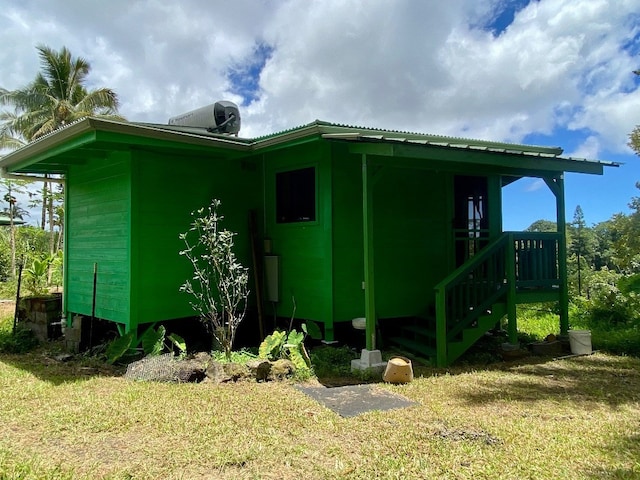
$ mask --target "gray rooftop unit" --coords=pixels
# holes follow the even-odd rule
[[[213,133],[232,134],[237,135],[240,129],[241,121],[239,110],[237,105],[232,102],[226,101],[219,101],[215,103],[180,115],[169,118],[168,125],[204,128],[208,131]]]

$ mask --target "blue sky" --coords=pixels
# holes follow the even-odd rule
[[[640,80],[631,72],[640,68],[640,0],[452,0],[445,2],[362,0],[224,0],[167,2],[144,0],[89,2],[81,0],[26,0],[3,5],[0,15],[0,86],[11,89],[27,84],[39,68],[34,46],[43,43],[55,48],[64,46],[89,60],[93,68],[89,79],[93,86],[110,86],[119,94],[122,114],[132,121],[165,123],[170,117],[224,98],[240,104],[244,137],[253,137],[293,127],[318,119],[345,124],[562,147],[566,155],[623,162],[620,168],[607,168],[604,176],[566,175],[567,216],[570,220],[579,203],[589,224],[606,220],[614,213],[625,212],[640,177],[640,160],[627,146],[627,135],[640,120]],[[554,197],[540,181],[525,178],[504,189],[505,229],[520,230],[538,219],[555,219]]]

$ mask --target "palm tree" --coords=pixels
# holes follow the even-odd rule
[[[88,90],[84,85],[91,68],[89,63],[83,58],[73,58],[69,50],[64,46],[59,52],[43,45],[36,46],[40,58],[41,72],[37,74],[35,80],[25,87],[10,91],[0,88],[0,105],[14,106],[14,112],[0,112],[0,148],[16,148],[78,119],[88,116],[94,116],[123,120],[117,111],[118,103],[117,95],[112,89],[104,88]]]
[[[13,107],[13,110],[0,112],[0,149],[16,149],[36,139],[83,117],[92,116],[121,120],[125,120],[117,113],[118,99],[116,94],[112,89],[104,88],[89,90],[84,85],[91,68],[89,63],[83,58],[74,58],[66,47],[56,51],[44,45],[36,46],[40,60],[41,70],[32,82],[25,87],[10,91],[0,87],[0,105]],[[53,243],[53,205],[52,184],[45,182],[42,192],[42,213],[49,212],[50,235]],[[12,272],[15,267],[15,255],[14,226],[12,221],[11,225],[12,241]],[[12,219],[16,212],[10,208],[9,212]]]

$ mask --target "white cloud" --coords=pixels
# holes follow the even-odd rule
[[[305,123],[318,118],[337,122],[513,141],[520,141],[530,133],[551,134],[559,129],[585,130],[604,148],[623,150],[640,98],[631,70],[638,68],[636,56],[622,49],[638,35],[639,0],[535,0],[517,13],[512,24],[498,36],[480,27],[495,19],[504,0],[485,2],[459,0],[446,2],[309,0],[212,2],[143,0],[100,2],[60,0],[41,2],[26,0],[0,13],[0,42],[11,47],[0,50],[0,86],[15,88],[32,79],[38,66],[34,45],[41,42],[56,48],[64,45],[93,63],[92,86],[107,85],[119,92],[122,113],[133,121],[165,122],[171,116],[223,98],[243,103],[229,79],[228,72],[254,60],[256,45],[267,43],[273,50],[259,77],[257,100],[243,109],[243,136],[255,136]]]
[[[546,183],[541,179],[527,179],[526,185],[523,190],[526,192],[534,192],[546,187]]]
[[[161,0],[114,0],[90,3],[84,0],[20,0],[0,9],[0,86],[11,89],[27,84],[39,69],[35,45],[42,43],[58,49],[63,45],[91,62],[90,87],[109,86],[119,93],[122,114],[133,121],[165,123],[169,117],[224,98],[243,104],[230,72],[245,72],[256,63],[256,48],[264,44],[270,54],[256,83],[251,83],[253,101],[241,107],[244,136],[256,136],[307,123],[317,118],[341,123],[520,142],[532,136],[537,143],[565,146],[572,150],[568,155],[591,158],[612,156],[629,165],[595,180],[607,201],[595,201],[591,183],[581,192],[572,176],[567,183],[567,205],[587,204],[581,193],[594,200],[587,213],[611,202],[622,206],[635,191],[631,179],[640,176],[640,169],[626,146],[628,132],[640,121],[640,80],[630,72],[640,67],[640,0],[534,0],[516,13],[510,26],[491,30],[504,9],[520,4],[520,0],[451,0],[444,2],[405,0],[225,0],[168,2]],[[505,216],[511,208],[523,228],[534,220],[555,215],[553,197],[533,179],[505,188]],[[508,197],[529,190],[527,208]],[[603,220],[620,206],[599,209],[597,213]]]
[[[589,159],[598,159],[601,151],[601,143],[598,137],[592,135],[586,138],[578,148],[571,152],[565,152],[564,155],[571,157]]]

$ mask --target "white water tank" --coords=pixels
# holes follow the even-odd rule
[[[169,125],[204,128],[213,133],[238,134],[241,124],[241,120],[238,106],[232,102],[226,101],[218,101],[213,104],[193,110],[183,114],[171,117],[168,122]]]

